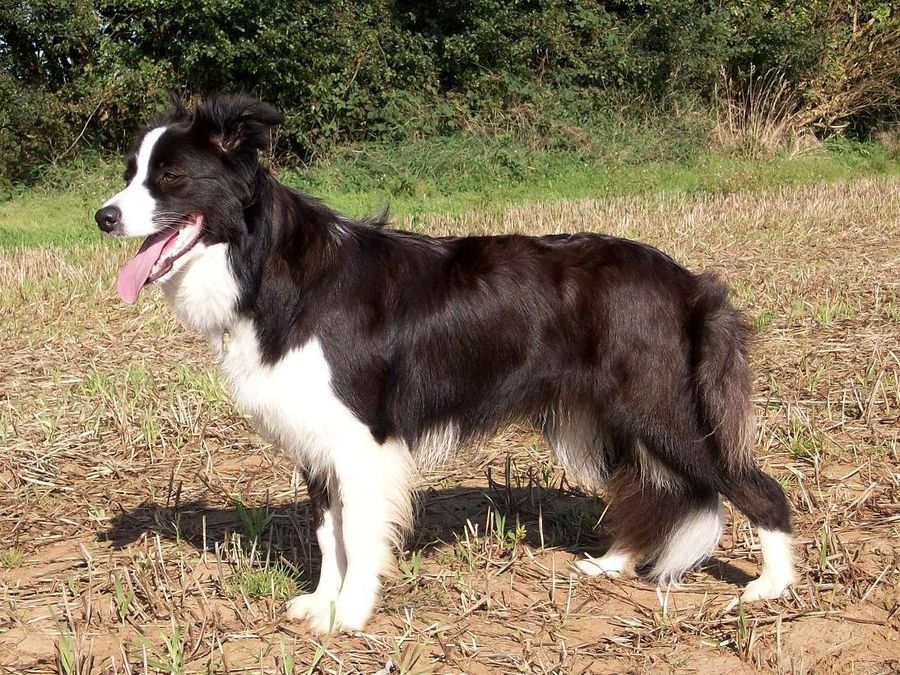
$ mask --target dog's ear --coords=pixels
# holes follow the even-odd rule
[[[232,157],[255,157],[257,151],[265,149],[269,146],[271,129],[281,123],[281,116],[272,105],[241,95],[210,97],[199,104],[195,110],[193,123],[194,129],[207,137],[210,142],[222,152]]]

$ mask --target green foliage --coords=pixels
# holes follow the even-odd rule
[[[415,2],[411,0],[21,0],[0,8],[0,182],[35,181],[45,166],[86,148],[120,149],[130,143],[135,127],[167,103],[170,92],[189,97],[216,91],[243,90],[271,101],[286,113],[278,148],[310,161],[347,142],[407,140],[473,129],[541,134],[552,124],[579,127],[604,124],[612,112],[627,110],[637,119],[662,108],[676,119],[686,108],[709,101],[723,70],[739,81],[775,69],[805,94],[815,124],[871,126],[896,112],[897,67],[890,65],[891,48],[897,45],[898,16],[891,3],[861,0],[837,7],[827,0],[749,2],[745,0],[490,0]],[[864,104],[873,80],[882,83],[873,108]],[[835,105],[830,94],[846,95],[855,91],[854,105]],[[860,59],[881,59],[875,69],[860,68]]]
[[[612,125],[605,131],[581,132],[581,147],[574,147],[575,139],[558,138],[544,146],[505,135],[466,134],[398,142],[367,142],[340,148],[312,167],[278,170],[278,179],[295,188],[324,199],[327,204],[351,216],[364,217],[387,205],[396,223],[415,228],[423,214],[438,212],[456,214],[476,210],[498,212],[510,204],[588,197],[630,195],[654,192],[724,193],[900,173],[900,162],[887,156],[883,145],[831,140],[821,149],[792,158],[783,153],[763,160],[712,153],[699,142],[690,143],[693,133],[661,135],[659,128]],[[15,188],[9,200],[0,203],[0,250],[31,246],[101,244],[92,216],[97,207],[121,186],[121,157],[109,162],[96,158],[91,162],[74,162],[48,170],[38,186]],[[195,373],[189,378],[210,406],[222,403],[221,382],[198,380]],[[102,246],[132,250],[133,242],[103,241]]]

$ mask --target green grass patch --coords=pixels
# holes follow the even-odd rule
[[[723,193],[900,173],[900,162],[878,145],[843,142],[831,143],[798,157],[781,156],[766,160],[735,158],[698,150],[693,155],[678,148],[662,147],[649,138],[613,139],[608,147],[590,138],[583,148],[567,146],[535,146],[514,137],[463,135],[387,145],[374,143],[343,148],[326,161],[305,169],[279,172],[281,181],[318,197],[336,209],[359,218],[388,206],[396,218],[436,212],[453,213],[502,207],[526,201],[549,201],[586,197],[605,197],[653,192]],[[92,218],[96,208],[121,187],[119,160],[95,158],[88,163],[53,169],[41,186],[8,195],[0,205],[0,248],[97,242],[100,237]]]
[[[882,146],[846,142],[826,144],[818,150],[796,157],[783,156],[767,160],[735,158],[708,152],[673,160],[665,158],[666,153],[648,142],[630,145],[620,141],[617,151],[599,149],[533,148],[513,139],[470,137],[430,139],[397,147],[374,145],[346,149],[332,160],[305,171],[289,171],[280,176],[284,182],[321,198],[327,203],[355,217],[364,216],[387,204],[397,216],[413,216],[430,212],[457,213],[531,201],[549,201],[586,197],[607,197],[655,192],[724,193],[886,174],[900,174],[900,162],[889,159]]]
[[[25,561],[25,557],[24,553],[17,549],[13,548],[0,552],[0,569],[15,569],[21,567]]]
[[[246,564],[242,565],[236,572],[222,580],[222,588],[229,597],[245,597],[252,600],[268,597],[278,600],[285,601],[296,595],[302,586],[298,581],[296,571],[283,562],[279,561],[269,561],[261,566]]]

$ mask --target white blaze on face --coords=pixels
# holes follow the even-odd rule
[[[146,184],[153,148],[166,130],[166,127],[158,127],[150,131],[144,136],[136,156],[136,173],[126,188],[118,193],[106,202],[102,207],[115,206],[121,211],[122,235],[128,237],[144,237],[152,234],[159,229],[152,220],[156,207],[156,201],[149,192]]]

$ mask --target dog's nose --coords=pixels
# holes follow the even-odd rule
[[[112,206],[107,206],[98,210],[95,214],[95,219],[100,229],[107,233],[111,233],[121,219],[121,211],[118,207]]]

